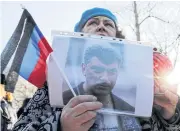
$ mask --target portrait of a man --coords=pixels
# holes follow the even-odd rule
[[[99,102],[100,101],[103,105],[103,107],[107,109],[111,109],[121,111],[135,112],[135,108],[123,100],[118,96],[117,96],[112,93],[112,89],[116,86],[117,78],[121,75],[120,73],[120,69],[122,61],[122,57],[120,55],[112,46],[101,45],[95,44],[97,45],[92,45],[86,48],[84,52],[83,59],[81,66],[81,70],[83,71],[78,73],[82,73],[85,79],[84,81],[80,82],[78,86],[77,87],[73,87],[73,89],[77,95],[82,95],[87,94],[96,96]],[[63,93],[63,97],[64,103],[65,105],[73,96],[72,91],[68,90]]]

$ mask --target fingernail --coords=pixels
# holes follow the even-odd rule
[[[101,106],[102,106],[104,105],[100,102],[96,102]]]
[[[97,97],[93,96],[93,100],[96,101],[97,101]]]

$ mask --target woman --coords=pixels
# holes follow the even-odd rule
[[[28,104],[23,113],[16,124],[14,128],[15,131],[23,130],[24,131],[33,130],[38,131],[36,130],[59,131],[77,131],[98,130],[102,130],[106,131],[110,130],[120,130],[120,128],[127,131],[136,130],[149,130],[158,131],[163,130],[161,131],[168,130],[180,130],[179,122],[180,118],[179,111],[176,107],[178,100],[178,96],[172,93],[174,90],[171,91],[167,90],[166,93],[166,97],[172,104],[167,103],[155,98],[154,102],[159,108],[154,107],[153,112],[151,118],[137,118],[125,116],[122,120],[122,125],[115,124],[113,128],[106,122],[106,129],[104,128],[99,129],[94,123],[96,119],[97,113],[96,111],[102,107],[102,103],[98,102],[96,97],[89,95],[85,95],[79,96],[72,98],[64,108],[52,108],[49,103],[48,92],[48,87],[46,86],[38,90]],[[76,24],[75,28],[75,32],[81,32],[94,34],[103,36],[118,37],[123,37],[123,35],[118,31],[117,26],[117,19],[109,10],[101,8],[94,8],[86,11],[82,14],[80,21]],[[112,117],[109,115],[107,119],[112,118],[113,123],[118,123],[116,117]],[[162,58],[164,57],[158,54],[158,58]],[[161,89],[161,87],[155,87],[155,93],[157,89],[156,88]]]

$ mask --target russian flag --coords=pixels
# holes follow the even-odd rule
[[[38,87],[43,87],[43,85],[46,80],[46,73],[45,75],[46,67],[46,60],[48,56],[52,51],[52,49],[45,38],[30,14],[25,8],[17,27],[6,46],[1,55],[1,73],[5,73],[2,71],[4,71],[8,64],[10,60],[12,61],[10,65],[9,70],[6,74],[6,90],[12,92],[13,92],[18,78],[18,75],[20,75],[28,81],[34,85]]]

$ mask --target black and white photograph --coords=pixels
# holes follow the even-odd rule
[[[68,53],[65,68],[65,72],[71,85],[73,89],[77,95],[83,95],[85,94],[97,96],[97,100],[103,103],[104,108],[118,110],[134,112],[135,108],[129,104],[120,97],[121,88],[122,84],[119,80],[124,76],[120,74],[124,71],[123,66],[124,44],[115,43],[111,43],[95,40],[87,40],[71,38],[70,40]],[[63,92],[63,99],[65,105],[72,97],[72,93],[70,89]],[[128,89],[129,91],[136,90],[136,85],[128,85],[133,87],[126,87],[129,88],[134,88],[132,89]],[[112,91],[117,87],[116,96]],[[137,91],[134,91],[134,97],[134,101],[136,99],[135,95]],[[127,95],[127,97],[131,95]],[[135,105],[135,103],[132,104]]]
[[[140,108],[138,111],[138,105],[143,102],[138,94],[141,94],[141,88],[145,88],[150,91],[148,95],[152,97],[147,98],[151,102],[153,94],[151,91],[153,90],[152,74],[152,65],[146,66],[146,71],[141,68],[146,65],[139,62],[142,59],[146,60],[142,54],[144,51],[140,53],[142,49],[149,53],[147,57],[151,58],[151,48],[149,47],[138,46],[135,44],[128,44],[128,41],[117,41],[109,40],[106,38],[91,38],[87,36],[79,37],[75,36],[67,35],[55,35],[53,38],[53,45],[54,51],[51,59],[55,59],[57,66],[59,66],[63,82],[60,83],[62,88],[61,89],[55,90],[54,88],[50,89],[53,92],[57,93],[58,90],[62,91],[61,97],[63,101],[60,102],[61,104],[66,105],[72,97],[79,95],[92,95],[96,97],[103,105],[102,111],[108,113],[116,113],[121,112],[134,115],[139,111],[140,114]],[[50,100],[56,99],[56,97],[50,93]],[[134,57],[135,52],[140,57]],[[151,86],[146,86],[147,83],[151,83]],[[50,72],[56,68],[51,67]],[[134,51],[128,51],[133,47]],[[59,72],[57,71],[53,71],[53,74]],[[57,83],[53,81],[53,87],[55,87],[54,83]],[[51,85],[51,81],[49,81],[49,86]]]

